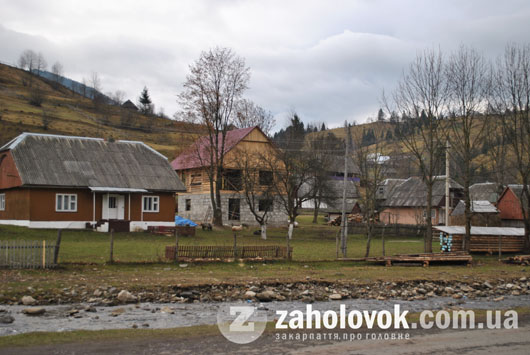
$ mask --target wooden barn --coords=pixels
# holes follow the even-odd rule
[[[510,253],[519,252],[524,249],[524,228],[500,227],[479,227],[473,226],[471,229],[471,237],[470,252],[479,252],[496,253],[500,251],[504,253],[506,252]],[[462,242],[465,235],[465,226],[437,226],[433,227],[435,236],[440,238],[446,245],[445,251],[450,252],[454,252],[463,251]],[[446,247],[449,243],[449,248]]]
[[[175,210],[175,192],[186,190],[164,156],[142,142],[126,141],[107,141],[103,139],[28,133],[23,133],[0,148],[0,223],[38,228],[69,228],[73,229],[96,228],[101,231],[116,230],[143,230],[150,226],[174,226]]]

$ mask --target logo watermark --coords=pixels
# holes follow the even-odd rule
[[[239,305],[225,305],[220,307],[217,316],[217,325],[224,337],[233,342],[239,344],[248,344],[258,339],[264,331],[267,323],[267,314],[265,310],[261,310],[254,306],[250,306],[238,304]]]
[[[407,319],[409,311],[401,309],[399,304],[394,305],[393,310],[348,310],[345,304],[341,304],[338,311],[313,309],[313,305],[309,304],[304,311],[300,310],[277,310],[274,324],[275,330],[285,331],[274,335],[276,340],[350,340],[381,340],[408,339],[410,335],[399,331],[413,329],[502,329],[518,329],[518,313],[513,310],[485,310],[485,322],[477,322],[474,310],[440,310],[436,311],[426,310],[419,313],[418,322],[412,322]],[[267,315],[265,311],[253,306],[239,304],[223,306],[218,310],[217,323],[222,334],[230,341],[240,344],[247,344],[259,338],[265,329],[267,321]],[[361,329],[387,331],[376,333],[352,333],[348,331]],[[341,333],[329,332],[340,329]],[[323,330],[315,333],[311,330]],[[303,330],[305,333],[296,333]]]

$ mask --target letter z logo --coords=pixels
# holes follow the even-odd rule
[[[254,313],[255,307],[235,306],[231,306],[230,309],[230,316],[238,315],[232,322],[229,327],[229,330],[235,332],[250,332],[254,331],[254,322],[247,322]]]

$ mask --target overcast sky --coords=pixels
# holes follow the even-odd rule
[[[285,126],[287,113],[295,109],[305,122],[325,122],[330,126],[340,126],[344,120],[362,122],[377,115],[382,90],[391,91],[403,70],[420,50],[437,47],[448,53],[461,44],[473,46],[485,55],[493,58],[502,52],[507,42],[529,42],[530,28],[530,0],[478,1],[411,1],[360,0],[356,1],[289,1],[198,0],[182,1],[118,1],[0,0],[0,61],[14,64],[24,48],[42,52],[50,65],[57,60],[63,64],[66,76],[79,81],[95,72],[99,74],[104,92],[125,91],[128,98],[136,101],[144,85],[148,87],[157,109],[162,107],[170,117],[177,110],[176,95],[180,92],[190,64],[199,57],[201,51],[217,46],[229,47],[246,60],[252,74],[247,97],[276,115],[279,128]]]

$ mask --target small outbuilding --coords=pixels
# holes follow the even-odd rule
[[[524,248],[524,228],[500,227],[480,227],[472,226],[471,231],[470,252],[482,252],[495,253],[499,251],[504,252],[521,252]],[[442,251],[452,252],[463,251],[462,244],[465,234],[465,226],[437,226],[433,228],[435,233],[440,237],[441,243],[446,246]]]

